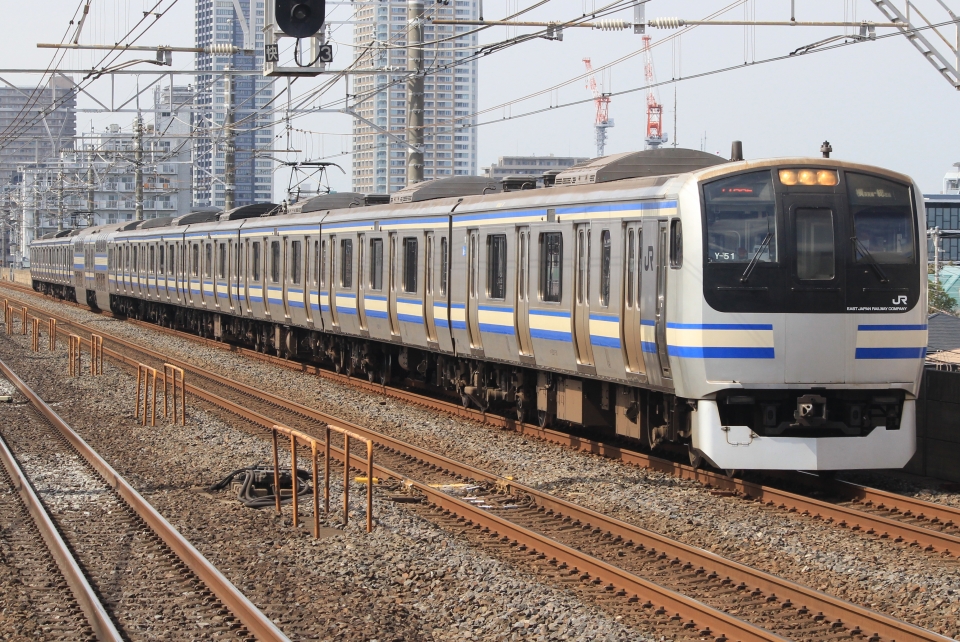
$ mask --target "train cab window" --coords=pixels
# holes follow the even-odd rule
[[[562,297],[562,234],[558,232],[540,233],[539,238],[540,281],[539,286],[541,300],[545,302],[560,302]]]
[[[302,255],[302,241],[296,240],[291,242],[290,277],[293,284],[299,284],[301,281]]]
[[[835,255],[833,211],[826,209],[798,208],[795,214],[796,228],[797,278],[804,280],[832,280],[835,276]]]
[[[270,274],[271,282],[276,283],[280,283],[281,271],[281,249],[279,240],[273,240],[270,248],[271,254],[270,268],[271,268]]]
[[[776,203],[772,178],[769,170],[737,175],[706,184],[704,190],[706,213],[707,247],[707,261],[711,263],[751,263],[756,256],[756,263],[777,263]]]
[[[340,242],[340,259],[341,263],[340,268],[340,286],[343,288],[352,288],[352,239],[342,239]]]
[[[405,237],[403,240],[403,254],[402,285],[403,291],[407,293],[413,293],[417,292],[418,239],[414,237]]]
[[[670,224],[670,235],[669,256],[671,268],[678,269],[682,267],[683,257],[682,234],[682,227],[680,219],[673,219]]]
[[[370,256],[369,279],[369,285],[372,290],[382,290],[383,285],[382,281],[383,273],[383,239],[370,239]]]
[[[253,242],[251,250],[250,271],[252,281],[259,282],[261,277],[261,249],[260,242]]]
[[[191,272],[193,276],[199,276],[200,251],[198,244],[193,244],[192,249],[192,255]]]
[[[611,239],[609,230],[603,230],[601,233],[601,248],[600,295],[600,304],[604,307],[608,307],[610,298],[610,283],[611,277],[610,273],[611,267]]]
[[[492,299],[505,299],[506,295],[507,250],[506,235],[502,234],[487,235],[487,296]]]
[[[447,295],[448,255],[448,244],[447,239],[445,236],[440,239],[440,295]]]
[[[846,176],[849,202],[853,222],[856,263],[907,264],[916,262],[914,234],[914,219],[909,190],[907,186],[876,177],[848,172]]]

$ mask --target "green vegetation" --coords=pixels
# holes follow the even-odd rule
[[[941,284],[936,281],[930,280],[928,283],[928,302],[929,312],[941,311],[953,313],[958,306],[958,302],[944,290]]]

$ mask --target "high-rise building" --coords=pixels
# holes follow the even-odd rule
[[[62,76],[53,76],[46,87],[20,87],[0,86],[0,187],[18,182],[17,167],[22,165],[56,161],[61,150],[72,149],[76,128],[76,96],[73,82]]]
[[[228,44],[243,48],[247,46],[254,51],[253,55],[217,55],[202,53],[196,54],[197,71],[250,70],[254,75],[233,75],[233,103],[235,107],[235,205],[272,201],[273,192],[273,162],[268,159],[257,159],[255,149],[269,149],[273,142],[272,118],[266,106],[273,96],[272,79],[262,77],[263,57],[264,0],[196,0],[196,46],[204,47],[216,44]],[[225,137],[223,128],[226,112],[225,85],[223,76],[212,73],[197,76],[197,94],[194,111],[194,130],[198,135],[194,149],[193,199],[196,206],[224,206]],[[244,14],[238,15],[236,7]]]
[[[482,175],[495,180],[502,180],[504,177],[526,175],[539,177],[545,172],[553,170],[563,170],[590,159],[583,157],[569,157],[555,156],[551,154],[547,156],[505,156],[499,157],[497,162],[488,167],[482,168]]]
[[[376,128],[358,119],[353,122],[353,191],[367,193],[392,193],[406,186],[407,148],[383,131],[405,140],[407,123],[407,94],[404,82],[407,60],[406,41],[408,29],[407,0],[387,0],[378,3],[367,3],[357,6],[354,33],[355,50],[361,53],[358,67],[378,69],[378,73],[355,77],[353,92],[359,100],[354,109],[361,117],[376,124]],[[428,23],[423,27],[425,45],[423,59],[426,72],[424,91],[424,180],[460,175],[477,175],[477,135],[475,129],[478,91],[477,62],[473,57],[478,43],[476,33],[456,34],[471,31],[470,26],[434,25]],[[479,17],[478,0],[452,0],[445,3],[425,3],[425,14],[432,18],[474,20]]]

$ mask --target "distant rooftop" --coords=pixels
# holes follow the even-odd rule
[[[948,314],[936,312],[928,316],[928,352],[945,351],[960,349],[960,318]]]

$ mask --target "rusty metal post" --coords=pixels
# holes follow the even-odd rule
[[[278,445],[277,429],[274,427],[272,430],[273,456],[274,470],[274,485],[276,508],[277,514],[281,514],[281,496],[279,472]]]
[[[343,524],[345,527],[348,523],[349,499],[349,477],[350,473],[349,456],[350,439],[349,434],[344,433],[344,486],[343,505],[344,509]]]
[[[4,306],[4,311],[6,326],[6,331],[8,335],[11,335],[13,331],[12,306],[9,306],[5,299]]]
[[[57,324],[56,319],[50,318],[48,321],[49,349],[49,351],[55,351],[57,342]]]
[[[314,537],[319,539],[319,508],[318,463],[317,440],[311,440],[312,454],[313,496]]]
[[[72,377],[80,375],[81,369],[81,339],[78,335],[70,334],[68,337],[68,349],[69,375]]]
[[[173,418],[174,425],[177,421],[177,408],[178,388],[180,393],[181,409],[180,417],[181,419],[181,425],[185,425],[185,377],[183,369],[173,365],[165,363],[163,376],[164,386],[164,418],[168,417],[168,380],[172,394]],[[178,386],[178,376],[179,374],[179,389]]]
[[[293,520],[293,526],[298,528],[298,495],[297,491],[298,487],[297,470],[297,442],[295,434],[292,431],[290,435],[291,443],[291,465]]]
[[[156,418],[157,384],[158,372],[154,369],[152,369],[153,386],[152,387],[151,416],[151,427],[156,426]],[[145,424],[146,412],[146,398],[145,396],[144,422]]]
[[[142,365],[138,364],[137,377],[137,389],[135,399],[135,418],[139,418],[140,402],[141,375],[143,371],[141,366]]]
[[[91,362],[90,367],[91,376],[98,376],[103,374],[103,350],[102,346],[103,342],[103,338],[99,335],[91,334],[90,341]]]
[[[325,514],[329,514],[330,510],[329,502],[330,500],[330,439],[331,435],[329,426],[327,426],[325,430],[325,452],[324,475],[324,510]]]
[[[22,306],[21,311],[21,335],[27,335],[28,332],[27,327],[28,310],[27,306]]]
[[[374,470],[373,463],[373,441],[367,440],[367,478],[368,482],[366,514],[367,528],[367,533],[372,532],[373,525],[372,522],[372,499],[374,479],[373,474]]]
[[[33,352],[40,352],[40,319],[31,316],[31,327],[32,331],[31,344],[31,348]]]

